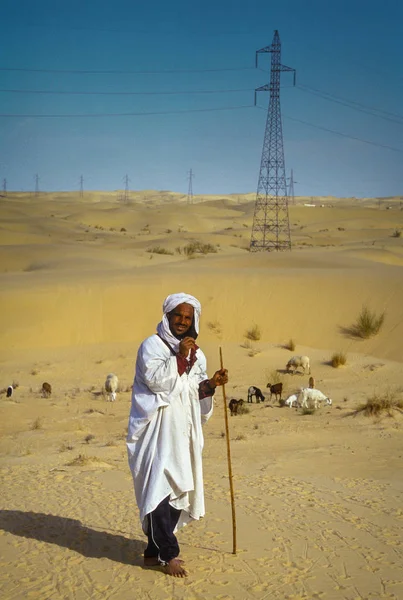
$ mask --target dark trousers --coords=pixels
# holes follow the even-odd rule
[[[173,532],[181,514],[181,511],[174,508],[169,504],[169,495],[156,508],[156,509],[147,515],[148,545],[144,553],[145,558],[156,557],[162,562],[166,563],[179,555],[179,547],[177,539]]]

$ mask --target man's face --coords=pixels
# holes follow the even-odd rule
[[[190,328],[192,324],[193,320],[194,310],[192,306],[185,303],[180,304],[167,315],[171,332],[172,332],[175,337],[180,338],[184,337]]]

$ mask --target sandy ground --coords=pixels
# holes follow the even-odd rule
[[[354,411],[371,396],[392,393],[403,396],[403,238],[395,234],[403,228],[402,198],[370,199],[300,198],[290,211],[293,252],[254,254],[247,252],[253,217],[253,195],[197,198],[192,206],[179,194],[151,191],[132,194],[128,204],[107,193],[75,194],[13,195],[0,199],[0,333],[0,455],[0,593],[2,599],[79,600],[124,599],[322,600],[403,599],[403,413],[375,418]],[[248,405],[249,413],[229,418],[237,532],[237,554],[232,553],[232,532],[222,390],[216,394],[214,415],[205,428],[204,472],[207,516],[178,533],[182,554],[190,574],[186,581],[169,578],[159,570],[141,568],[145,540],[140,527],[126,455],[125,438],[136,352],[141,340],[155,331],[166,294],[185,290],[201,299],[203,310],[199,342],[207,356],[210,373],[219,368],[219,346],[230,374],[225,396],[245,399],[249,385],[261,387],[267,401]],[[308,375],[285,373],[285,364],[293,354],[308,354],[317,387],[332,398],[333,404],[310,414],[281,406],[267,394],[266,384],[279,376],[288,395],[307,383]],[[385,312],[385,322],[379,334],[363,341],[347,333],[364,304],[377,313]],[[101,389],[107,373],[117,373],[122,388],[115,403],[107,403]],[[216,252],[187,258],[183,248],[194,241],[211,244]],[[346,353],[346,366],[335,369],[328,362],[335,351]],[[257,324],[261,339],[247,343],[244,334]],[[44,380],[52,384],[51,398],[43,398],[40,391]],[[3,392],[12,383],[19,383],[10,399]],[[291,338],[296,343],[294,353],[284,347]]]

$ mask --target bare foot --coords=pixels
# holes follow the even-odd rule
[[[166,566],[164,568],[165,572],[169,575],[182,578],[188,576],[187,572],[182,566],[183,561],[179,559],[175,558],[171,560],[170,560]]]
[[[157,557],[144,557],[144,566],[148,567],[161,566],[161,564],[159,561]],[[176,558],[178,559],[175,559],[178,563],[183,564],[184,562],[183,560]]]

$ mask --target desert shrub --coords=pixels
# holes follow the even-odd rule
[[[92,463],[102,462],[98,457],[92,456],[88,456],[81,454],[78,455],[78,456],[66,464],[66,466],[83,466],[88,465]]]
[[[207,327],[213,332],[217,334],[221,334],[222,330],[221,324],[217,321],[211,321],[207,323]]]
[[[235,440],[238,441],[242,441],[246,440],[246,436],[244,434],[240,434],[236,436]]]
[[[365,339],[369,338],[377,334],[380,330],[384,322],[385,316],[385,312],[378,315],[374,312],[371,311],[368,307],[364,305],[361,310],[356,322],[350,329],[350,333],[355,336]]]
[[[341,352],[334,352],[330,360],[331,364],[334,368],[336,368],[342,365],[345,365],[347,361],[347,357],[346,357],[345,353],[340,351]]]
[[[403,412],[403,398],[398,398],[396,392],[387,389],[383,394],[375,393],[368,398],[366,402],[359,405],[355,410],[355,414],[362,413],[367,416],[377,416],[383,413],[393,416],[393,410],[397,410]]]
[[[237,413],[238,415],[249,414],[250,412],[250,408],[246,406],[244,405],[246,404],[241,404],[243,405],[238,405]]]
[[[304,415],[311,415],[315,413],[316,412],[315,408],[311,407],[303,407],[301,410],[301,414]]]
[[[70,451],[74,449],[74,447],[69,443],[62,443],[60,447],[59,448],[59,452],[61,453],[66,451]]]
[[[273,370],[271,371],[266,371],[266,378],[268,383],[274,384],[282,382],[282,380],[280,374],[277,370]]]
[[[285,348],[291,351],[295,351],[295,347],[296,347],[295,343],[293,339],[290,339],[288,343],[285,346]]]
[[[245,335],[246,339],[253,341],[257,341],[261,339],[261,333],[260,329],[258,325],[254,325],[249,329],[245,332]]]
[[[42,429],[43,423],[42,425],[42,421],[40,417],[39,417],[32,423],[31,428],[31,430],[37,430]]]
[[[175,253],[171,251],[159,246],[157,246],[146,250],[149,253],[165,255],[172,255]]]
[[[203,254],[205,255],[209,253],[217,253],[217,247],[209,243],[204,244],[201,242],[196,240],[187,244],[187,245],[183,247],[183,253],[188,256],[191,256],[195,254]]]
[[[392,233],[392,237],[396,238],[400,238],[401,236],[401,230],[395,229],[396,230]]]
[[[94,439],[95,439],[95,436],[93,434],[89,434],[85,437],[85,441],[87,444]]]

